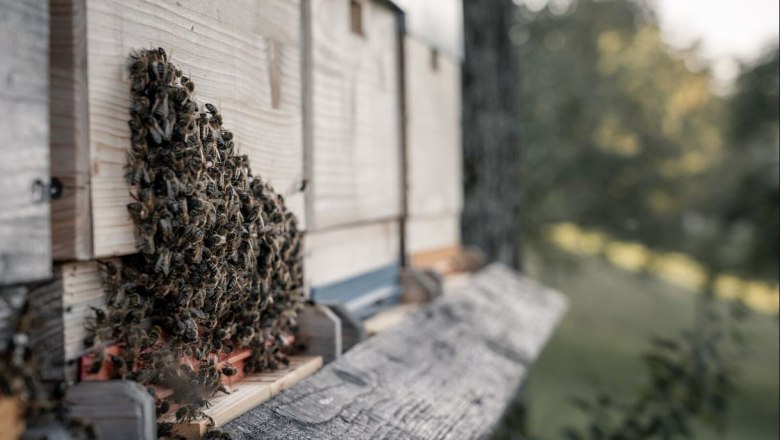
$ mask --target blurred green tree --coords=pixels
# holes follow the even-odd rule
[[[645,2],[616,0],[553,2],[537,11],[521,4],[511,36],[520,53],[519,90],[523,146],[522,173],[523,228],[527,244],[540,247],[545,227],[564,220],[600,230],[619,239],[638,241],[654,249],[687,252],[706,265],[713,274],[727,271],[776,281],[778,277],[778,189],[777,57],[744,69],[733,96],[723,97],[715,93],[708,68],[694,65],[696,47],[685,50],[672,50],[663,42],[656,18]]]

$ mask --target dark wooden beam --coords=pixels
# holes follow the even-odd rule
[[[406,439],[458,439],[481,438],[489,434],[548,339],[566,307],[566,300],[559,294],[500,265],[492,265],[475,275],[472,281],[457,292],[439,298],[394,329],[363,342],[310,378],[228,424],[225,428],[236,439],[348,439],[381,438]]]
[[[520,164],[519,121],[515,83],[517,72],[516,50],[509,39],[509,30],[514,25],[516,5],[510,0],[464,0],[465,58],[462,71],[463,109],[462,113],[463,141],[464,206],[462,220],[462,240],[464,244],[476,246],[486,253],[487,261],[499,261],[517,269],[521,269],[520,186]]]

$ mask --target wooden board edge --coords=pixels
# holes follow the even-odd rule
[[[290,356],[290,365],[287,369],[279,371],[255,374],[246,376],[240,383],[235,385],[233,393],[213,399],[211,408],[204,411],[214,422],[213,427],[218,428],[267,401],[313,374],[323,366],[323,360],[321,356]],[[172,431],[188,440],[199,440],[212,426],[212,421],[208,419],[198,419],[190,422],[177,424]],[[242,393],[240,391],[250,389],[251,393]],[[222,411],[222,406],[227,406],[228,411]]]

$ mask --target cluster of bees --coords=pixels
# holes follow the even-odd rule
[[[23,298],[23,294],[12,292],[7,293],[0,290],[0,310],[5,310],[9,316],[0,323],[0,390],[0,396],[14,396],[20,399],[27,413],[25,418],[35,418],[38,414],[52,410],[51,402],[46,398],[48,391],[40,379],[40,362],[31,344],[31,332],[40,327],[40,323],[35,323],[37,319],[31,310],[30,303]]]
[[[267,184],[252,175],[247,156],[237,154],[232,133],[224,128],[220,111],[212,104],[199,105],[193,97],[194,83],[171,62],[162,48],[135,52],[130,55],[132,145],[129,152],[126,177],[131,186],[133,201],[127,207],[134,222],[139,253],[122,259],[121,268],[110,262],[103,262],[107,309],[96,311],[87,324],[89,332],[85,342],[95,356],[90,369],[96,373],[108,362],[113,377],[135,380],[153,390],[164,389],[172,391],[171,397],[158,399],[158,417],[175,412],[177,421],[201,417],[210,397],[224,389],[220,378],[237,373],[232,365],[220,365],[219,360],[241,348],[252,350],[244,365],[246,373],[274,369],[287,362],[286,353],[303,299],[301,234],[293,214],[287,210],[283,199]],[[120,355],[108,355],[104,348],[114,345],[121,347]],[[171,426],[159,425],[164,432]]]

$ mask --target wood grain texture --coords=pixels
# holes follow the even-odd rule
[[[0,0],[0,53],[2,57],[0,64],[0,104],[3,110],[0,126],[3,141],[0,145],[0,243],[0,286],[45,279],[51,275],[51,251],[48,200],[43,190],[49,181],[49,116],[48,81],[49,4],[47,0],[32,0],[20,2],[15,0]]]
[[[561,295],[500,265],[492,265],[476,275],[469,284],[456,293],[442,297],[412,316],[402,325],[366,341],[297,386],[226,425],[226,429],[237,439],[263,438],[268,439],[354,439],[377,438],[410,439],[466,439],[487,438],[530,366],[534,362],[566,307],[566,301]]]
[[[172,430],[175,434],[183,436],[186,440],[197,440],[201,438],[213,421],[213,426],[219,428],[311,375],[323,366],[323,359],[318,356],[292,356],[288,367],[272,372],[250,375],[231,387],[231,394],[218,396],[210,399],[211,407],[203,411],[212,419],[200,419],[178,425]]]
[[[395,221],[387,221],[316,232],[308,232],[305,242],[305,274],[308,284],[313,288],[345,280],[359,275],[397,262],[400,252],[400,238],[399,223]]]
[[[34,343],[45,357],[43,374],[45,378],[54,380],[63,379],[72,383],[78,379],[78,359],[85,353],[83,341],[86,335],[85,319],[92,314],[91,307],[103,307],[105,302],[102,278],[97,263],[91,261],[56,265],[54,270],[55,276],[53,281],[31,290],[30,297],[32,304],[46,316],[45,326],[33,336]]]
[[[92,423],[98,433],[98,439],[125,440],[149,440],[156,439],[156,426],[155,403],[151,395],[138,383],[131,381],[112,380],[97,382],[83,382],[69,388],[65,399],[69,404],[69,413],[71,417],[82,418]]]
[[[86,0],[87,10],[90,146],[94,255],[98,257],[131,253],[135,251],[132,223],[125,208],[130,199],[129,188],[124,179],[125,152],[130,148],[128,121],[130,102],[128,76],[125,68],[128,54],[134,49],[160,46],[166,49],[172,59],[196,84],[196,95],[199,103],[211,102],[221,109],[225,127],[233,131],[239,151],[248,155],[255,175],[270,181],[278,192],[285,196],[289,206],[303,222],[303,165],[300,24],[301,7],[298,0],[231,1],[197,0],[131,2],[120,0]]]
[[[90,188],[89,127],[88,113],[86,7],[85,0],[51,0],[50,5],[51,30],[50,35],[50,107],[51,129],[54,134],[50,140],[51,164],[51,176],[60,180],[63,186],[61,198],[51,201],[52,252],[54,260],[88,260],[92,254],[92,242]]]
[[[397,218],[401,216],[401,174],[400,67],[398,54],[399,32],[396,12],[383,3],[369,0],[360,0],[362,14],[363,34],[351,31],[350,0],[310,0],[310,22],[307,30],[311,42],[308,56],[311,69],[311,120],[309,125],[311,146],[309,207],[311,229],[316,230],[371,220]]]

